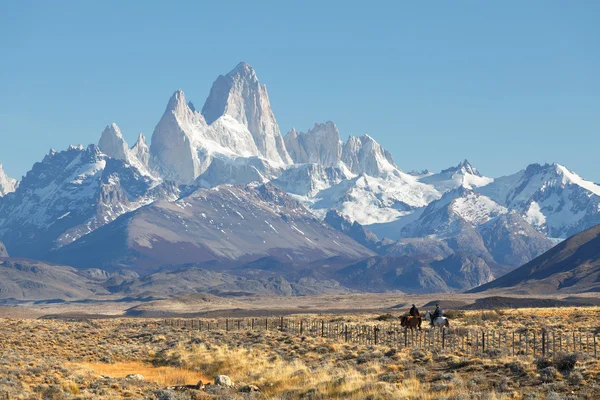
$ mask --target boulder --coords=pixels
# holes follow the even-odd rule
[[[145,380],[144,376],[140,374],[130,374],[125,377],[126,380],[143,381]]]
[[[257,386],[253,385],[243,385],[239,390],[239,392],[246,393],[248,393],[259,392],[260,390]]]
[[[235,385],[234,384],[229,376],[225,375],[218,375],[215,379],[214,384],[218,386],[228,387],[232,387]]]

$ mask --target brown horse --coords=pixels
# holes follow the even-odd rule
[[[421,325],[422,321],[421,317],[405,316],[401,316],[400,318],[400,322],[402,327],[407,327],[413,330],[417,328],[422,331]]]

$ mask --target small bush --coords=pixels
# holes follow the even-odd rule
[[[533,361],[536,366],[537,370],[542,370],[552,365],[553,364],[551,359],[540,357],[541,358],[537,358]]]
[[[540,377],[542,381],[542,382],[547,383],[554,382],[556,379],[558,372],[555,367],[549,366],[539,371]]]
[[[583,375],[578,371],[572,371],[569,375],[567,379],[569,385],[578,386],[584,383],[585,383],[585,381]]]
[[[559,370],[568,372],[573,370],[578,361],[582,357],[577,353],[559,353],[555,358],[553,364],[555,368]]]
[[[448,311],[444,311],[444,316],[445,316],[450,319],[453,319],[464,318],[465,314],[465,312],[464,311],[456,310],[446,310]]]
[[[393,315],[388,313],[389,314],[384,314],[379,316],[374,319],[377,321],[387,321],[395,319],[395,318]]]

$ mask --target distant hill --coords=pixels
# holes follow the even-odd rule
[[[91,298],[97,295],[108,294],[98,283],[97,279],[92,275],[93,270],[86,271],[66,266],[57,265],[39,261],[5,258],[0,261],[0,300],[6,301],[11,300],[17,301],[26,300],[52,300],[59,299],[63,300]]]
[[[470,293],[475,293],[487,291],[505,291],[510,288],[511,293],[520,294],[539,294],[556,292],[569,293],[594,292],[600,291],[600,224],[568,239],[521,267],[493,281],[471,290]]]

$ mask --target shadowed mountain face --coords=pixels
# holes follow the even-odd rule
[[[600,291],[600,225],[599,225],[571,237],[535,259],[510,273],[485,285],[475,288],[470,292],[479,292],[508,289],[516,293],[548,293],[557,291],[567,293],[575,293],[589,291]]]
[[[96,295],[109,294],[101,287],[90,273],[71,267],[50,264],[44,262],[22,259],[5,259],[0,261],[0,299],[28,300],[73,299],[91,298]]]
[[[414,293],[452,292],[479,285],[493,279],[493,274],[485,261],[478,257],[471,255],[453,255],[443,260],[430,262],[412,257],[373,257],[351,265],[336,272],[335,276],[343,285],[357,290],[377,292],[396,291]]]
[[[284,192],[269,184],[257,186],[222,186],[212,189],[200,189],[174,202],[160,201],[126,215],[109,225],[54,253],[52,258],[63,263],[85,267],[93,267],[111,270],[127,267],[142,273],[149,273],[164,265],[177,265],[215,260],[253,260],[266,256],[297,262],[304,262],[341,255],[348,258],[359,259],[372,256],[372,252],[341,233],[318,220],[310,212]]]

